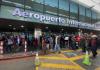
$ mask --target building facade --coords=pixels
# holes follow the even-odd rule
[[[94,23],[95,23],[98,21],[97,14],[95,11],[91,10],[91,8],[88,8],[81,5],[70,0],[0,0],[0,30],[3,31],[15,30],[20,31],[26,30],[27,31],[40,30],[45,28],[43,27],[47,27],[51,28],[51,32],[52,30],[56,31],[58,28],[58,31],[62,29],[63,28],[65,28],[65,30],[69,29],[76,30],[73,28],[80,29],[78,28],[82,29],[93,30],[94,28]],[[22,29],[19,27],[25,27],[27,28]],[[13,26],[11,29],[10,26]],[[56,26],[58,27],[56,30]]]

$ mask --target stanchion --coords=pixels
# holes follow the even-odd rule
[[[25,41],[25,45],[24,50],[25,54],[27,51],[27,41]]]
[[[27,41],[25,41],[24,45],[25,43],[24,48],[24,56],[27,56],[27,52],[26,54],[27,50]]]
[[[37,67],[36,65],[35,70],[38,70],[38,66]]]
[[[77,41],[76,43],[76,49],[80,48],[79,47],[79,43]]]
[[[39,56],[38,55],[38,51],[36,54],[35,60],[35,64],[34,62],[35,66],[35,70],[38,70],[38,68],[40,64]]]
[[[3,54],[3,41],[0,41],[0,54]]]

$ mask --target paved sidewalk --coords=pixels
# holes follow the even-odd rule
[[[5,60],[16,59],[21,58],[34,56],[35,54],[35,52],[25,52],[27,53],[23,52],[19,52],[21,53],[16,53],[6,54],[0,55],[0,60]]]
[[[52,54],[54,53],[43,56],[39,56],[41,64],[40,65],[37,70],[86,70],[74,62],[70,60],[71,59],[65,56],[64,55],[63,53],[59,54],[55,53],[57,54]],[[51,56],[50,57],[50,55],[51,55]]]
[[[85,58],[77,60],[74,61],[85,69],[88,70],[100,70],[100,49],[98,49],[98,54],[96,58],[91,58],[90,56],[90,60],[91,64],[90,66],[85,65],[82,63],[84,59]]]
[[[39,51],[39,55],[40,65],[38,68],[38,70],[96,70],[100,69],[98,65],[100,65],[100,61],[99,60],[100,56],[98,55],[97,59],[96,60],[92,60],[92,64],[93,62],[92,66],[87,66],[82,64],[83,58],[85,54],[81,52],[81,49],[75,51],[71,50],[67,50],[69,49],[65,50],[62,50],[61,53],[54,53],[54,52],[44,55],[43,55],[42,51]],[[3,60],[16,59],[16,60],[11,60],[8,62],[12,62],[15,64],[9,65],[9,63],[7,64],[8,63],[4,61],[0,61],[4,63],[1,63],[2,66],[1,67],[5,65],[7,65],[2,69],[0,69],[1,70],[6,70],[5,68],[7,67],[9,68],[8,70],[15,70],[15,69],[18,70],[28,70],[26,69],[31,70],[35,70],[37,69],[33,69],[35,65],[34,66],[34,61],[33,57],[35,57],[36,52],[30,52],[24,53],[25,52],[20,53],[10,54],[0,55],[0,60]],[[20,66],[16,67],[16,63]],[[21,65],[22,69],[18,69]],[[98,52],[100,55],[100,50],[98,50]],[[10,66],[11,68],[15,68],[14,69],[10,69],[9,67]],[[17,63],[16,61],[17,59],[19,60],[18,61]],[[25,57],[29,57],[30,58],[25,58]],[[19,59],[18,58],[22,58],[24,59]],[[26,65],[26,68],[23,66]]]
[[[30,57],[35,56],[36,52],[25,52],[27,53],[23,52],[19,52],[21,53],[13,53],[0,55],[0,60],[4,60],[15,59],[27,57]],[[67,50],[69,49],[65,50],[66,49],[62,50],[62,54],[65,54],[61,56],[63,56],[66,55],[64,56],[69,58],[72,57],[79,56],[81,55],[76,53],[80,53],[80,49],[79,51]],[[52,52],[47,55],[51,56],[55,55],[55,53],[51,54]],[[43,55],[42,51],[39,51],[39,55]],[[46,56],[45,54],[44,56]],[[57,55],[56,54],[56,56],[57,56]],[[59,56],[58,55],[58,57],[59,57]]]

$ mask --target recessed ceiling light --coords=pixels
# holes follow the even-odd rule
[[[48,27],[45,28],[48,29]]]
[[[21,25],[21,28],[24,28],[24,25]]]
[[[16,30],[16,28],[13,28],[13,30]]]
[[[11,27],[13,25],[8,25]]]
[[[61,30],[63,31],[65,29],[62,28]]]
[[[30,1],[35,1],[33,0],[32,0]]]

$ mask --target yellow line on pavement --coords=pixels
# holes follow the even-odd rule
[[[78,65],[70,65],[62,64],[58,64],[46,63],[41,63],[41,67],[54,68],[59,68],[66,69],[79,70],[85,70],[83,68]]]
[[[73,50],[67,50],[65,51],[61,51],[64,52],[73,52]]]
[[[100,67],[99,67],[94,70],[100,70]]]
[[[38,69],[37,65],[35,70],[39,70]]]
[[[74,52],[74,50],[65,50],[63,51],[62,49],[62,52]],[[77,49],[79,50],[75,50],[77,51],[81,51],[81,49]]]
[[[60,60],[69,60],[74,61],[80,59],[84,57],[84,55],[74,57],[68,58],[62,54],[59,54],[63,57],[56,57],[44,56],[39,56],[40,59],[47,59]]]
[[[85,70],[85,69],[75,62],[73,61],[69,61],[76,65],[80,67],[84,70]]]
[[[69,58],[69,60],[74,61],[79,59],[84,58],[85,55],[80,55],[82,56],[78,56]]]
[[[58,54],[63,58],[67,58],[68,57],[63,54]]]
[[[69,69],[70,67],[70,69],[79,70],[84,70],[81,66],[74,62],[72,61],[80,59],[84,57],[84,55],[74,57],[70,58],[68,58],[62,54],[58,54],[63,57],[58,57],[54,56],[56,57],[45,56],[41,56],[38,58],[42,59],[46,59],[59,60],[68,60],[74,64],[76,65],[70,65],[60,64],[46,63],[42,63],[42,65],[40,66],[46,67],[59,68]]]
[[[65,57],[67,58],[58,57],[54,57],[46,56],[39,56],[40,59],[48,59],[59,60],[69,60],[69,58]]]

